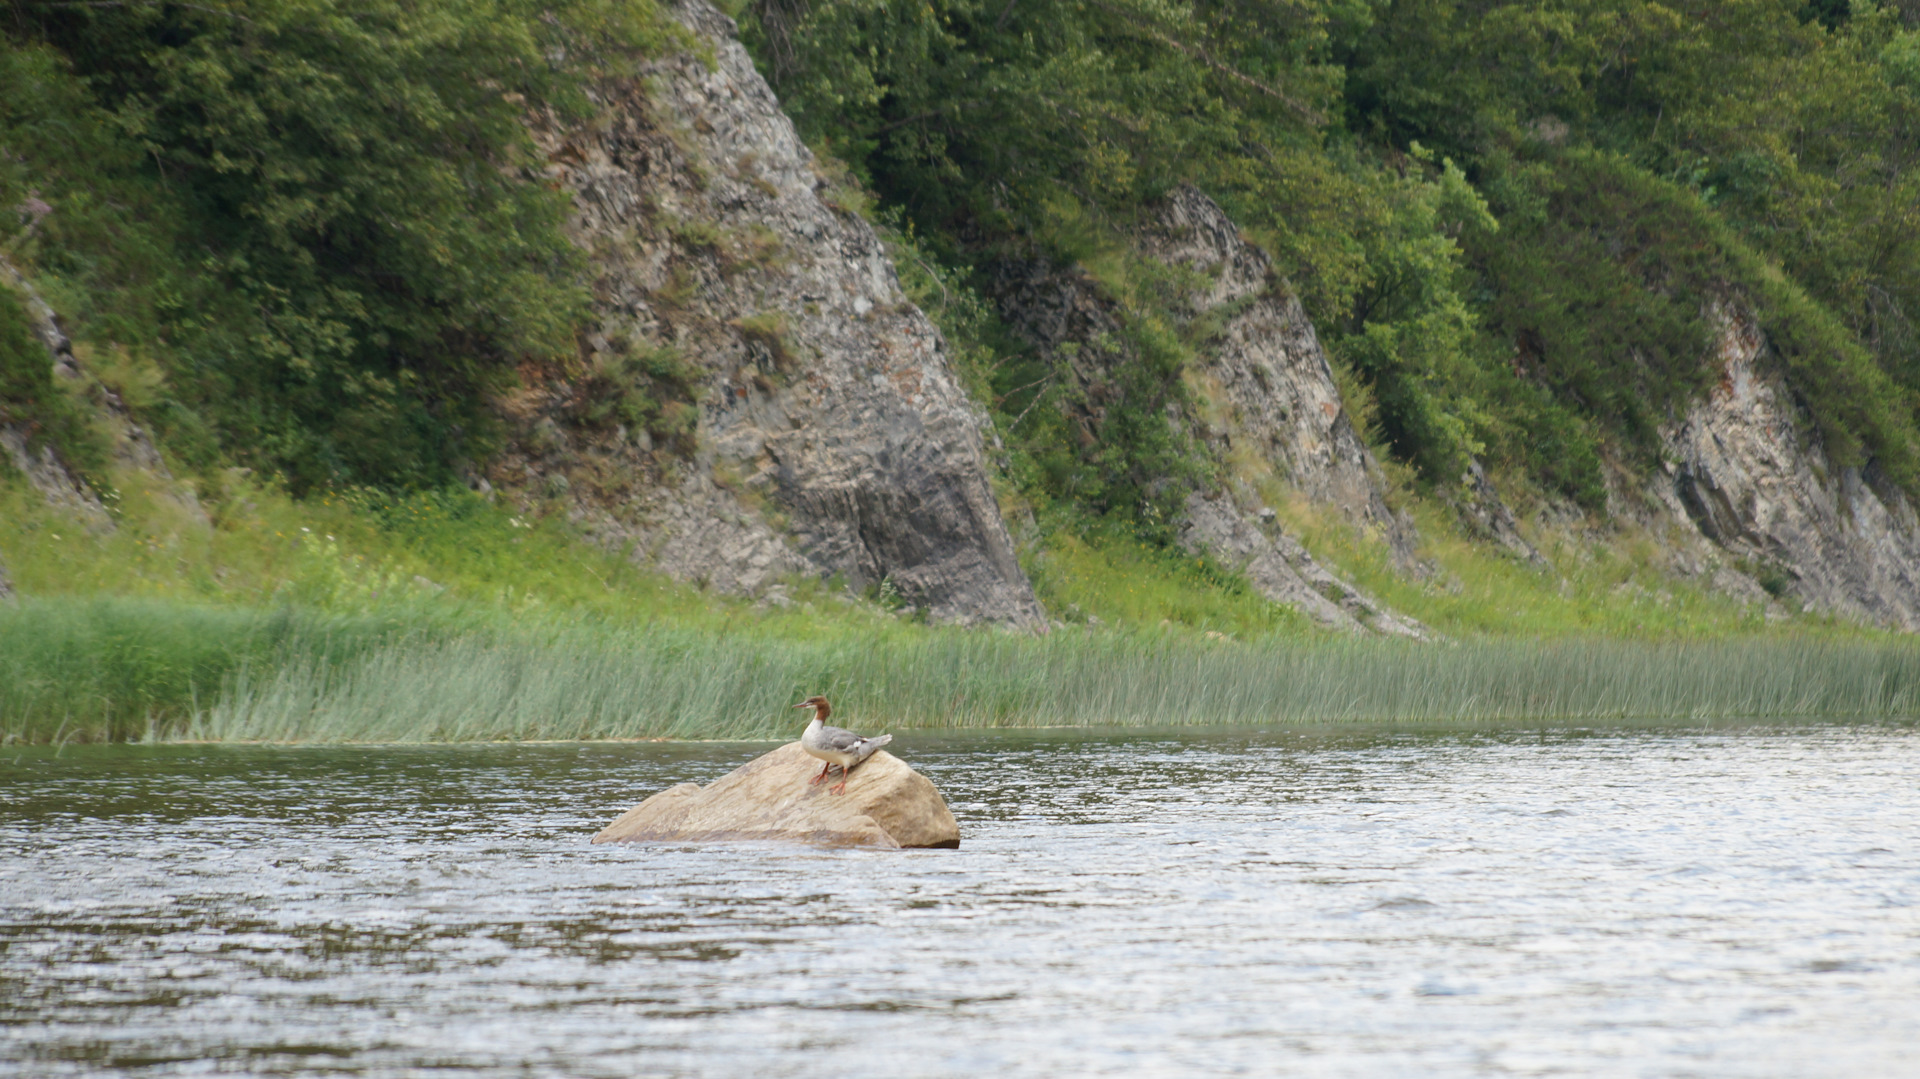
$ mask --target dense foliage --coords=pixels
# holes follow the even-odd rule
[[[1657,451],[1655,429],[1711,381],[1715,311],[1755,314],[1839,464],[1873,463],[1902,485],[1920,483],[1915,416],[1920,397],[1920,174],[1913,168],[1920,106],[1920,5],[1853,0],[1097,0],[1058,4],[963,0],[901,6],[880,0],[760,0],[742,13],[761,63],[810,138],[850,161],[951,269],[983,286],[995,260],[1036,251],[1092,270],[1143,327],[1161,317],[1110,251],[1149,200],[1177,181],[1196,182],[1273,253],[1336,353],[1372,397],[1352,403],[1380,438],[1433,482],[1450,483],[1475,454],[1590,506],[1602,502],[1601,458],[1647,467]],[[1049,374],[1005,342],[992,381],[1003,419],[1024,413]],[[1011,439],[1036,458],[1059,453],[1057,431]],[[1143,392],[1130,416],[1157,415],[1168,394]],[[1148,383],[1174,387],[1178,372],[1146,373]]]
[[[437,481],[456,462],[489,451],[486,394],[512,379],[517,364],[569,353],[584,300],[578,254],[558,232],[564,199],[522,176],[529,140],[521,118],[528,107],[568,108],[589,65],[579,50],[644,47],[659,37],[650,6],[601,0],[355,0],[222,0],[210,3],[71,4],[17,0],[0,11],[0,205],[36,199],[51,208],[31,237],[0,224],[0,244],[17,244],[89,334],[142,352],[166,374],[159,422],[198,435],[201,448],[280,469],[299,487],[354,480],[407,484]]]
[[[1735,309],[1755,316],[1837,462],[1920,486],[1920,178],[1920,4],[1908,0],[988,0],[760,0],[735,6],[750,46],[804,132],[869,186],[999,419],[1018,480],[1034,499],[1156,536],[1181,496],[1214,468],[1176,419],[1195,404],[1186,374],[1207,330],[1178,318],[1179,281],[1137,257],[1125,239],[1155,198],[1182,181],[1202,187],[1269,251],[1329,343],[1368,433],[1434,485],[1453,484],[1475,456],[1547,493],[1601,506],[1603,460],[1651,468],[1660,427],[1713,381],[1715,321]],[[0,21],[0,250],[32,272],[123,390],[189,463],[241,460],[286,474],[297,490],[349,482],[428,487],[492,448],[487,398],[524,366],[571,354],[584,299],[579,254],[560,237],[561,196],[530,179],[525,110],[571,108],[596,65],[661,46],[668,32],[650,4],[610,0],[210,0],[204,3],[7,1]],[[1074,356],[1037,355],[1000,327],[992,299],[995,269],[1024,258],[1079,267],[1120,312],[1120,332],[1097,342],[1099,382],[1068,374]],[[689,415],[656,390],[686,376],[681,357],[652,353],[592,375],[627,409],[596,418],[683,430]],[[52,417],[59,395],[18,356],[21,328],[0,296],[7,408]]]

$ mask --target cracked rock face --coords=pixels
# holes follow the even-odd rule
[[[1180,541],[1189,551],[1209,553],[1243,574],[1263,596],[1301,611],[1320,627],[1354,633],[1370,633],[1427,641],[1432,634],[1418,622],[1397,614],[1358,588],[1327,571],[1304,548],[1276,525],[1272,513],[1246,515],[1225,494],[1211,499],[1197,493],[1190,496]]]
[[[1224,212],[1199,190],[1182,185],[1160,203],[1155,221],[1135,235],[1136,251],[1185,275],[1192,281],[1174,313],[1190,326],[1201,319],[1213,324],[1187,377],[1196,380],[1206,416],[1180,416],[1192,433],[1238,472],[1269,475],[1388,541],[1399,564],[1412,569],[1415,535],[1386,505],[1378,466],[1344,410],[1327,356],[1297,299],[1275,279],[1267,255],[1244,240]],[[1428,632],[1331,574],[1280,529],[1249,484],[1236,480],[1229,491],[1191,495],[1180,541],[1188,550],[1211,553],[1240,572],[1268,599],[1295,607],[1326,628],[1428,639]],[[1042,353],[1064,357],[1084,387],[1098,382],[1105,366],[1136,360],[1127,352],[1122,311],[1084,271],[1039,261],[1009,261],[997,267],[992,291],[1008,326]],[[1075,417],[1088,438],[1100,427],[1098,394],[1089,393],[1088,415]]]
[[[732,22],[701,0],[684,0],[672,12],[713,50],[714,66],[685,53],[649,63],[638,78],[603,78],[594,91],[600,115],[581,125],[535,116],[530,126],[548,161],[547,176],[573,195],[572,231],[595,267],[595,325],[585,339],[588,370],[608,353],[669,349],[696,368],[697,425],[673,442],[646,431],[581,421],[595,391],[579,372],[542,372],[500,404],[519,436],[483,479],[525,503],[558,498],[586,531],[641,562],[728,592],[767,595],[785,576],[840,576],[856,589],[888,582],[901,598],[939,621],[1044,624],[987,480],[982,417],[956,383],[942,335],[903,294],[881,240],[858,215],[829,204],[835,193],[736,39]]]
[[[113,531],[113,521],[92,490],[71,472],[50,445],[32,446],[27,427],[14,424],[0,424],[0,449],[14,466],[50,504],[69,513],[93,531]],[[80,372],[73,358],[72,345],[53,310],[12,263],[0,255],[0,288],[10,287],[17,292],[36,338],[46,349],[55,378],[72,378]],[[6,586],[5,569],[0,569],[0,586]],[[0,594],[11,594],[9,586],[0,588]]]
[[[1920,524],[1907,497],[1856,469],[1835,469],[1784,387],[1754,369],[1766,350],[1759,328],[1744,314],[1721,307],[1708,312],[1719,329],[1720,383],[1678,423],[1662,432],[1672,464],[1655,487],[1655,495],[1766,584],[1797,599],[1804,608],[1909,631],[1920,630]]]
[[[1283,480],[1314,502],[1334,507],[1355,523],[1384,535],[1402,564],[1412,563],[1413,532],[1387,507],[1378,465],[1354,428],[1339,395],[1328,358],[1298,298],[1276,280],[1267,254],[1241,238],[1238,228],[1218,205],[1194,187],[1183,185],[1172,190],[1158,208],[1157,226],[1142,233],[1140,250],[1162,262],[1199,272],[1208,283],[1190,299],[1190,318],[1223,318],[1215,339],[1203,349],[1208,394],[1227,414],[1206,427],[1205,436],[1227,455],[1243,449],[1269,465]]]

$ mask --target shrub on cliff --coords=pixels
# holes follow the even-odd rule
[[[559,232],[565,198],[526,178],[531,146],[521,117],[528,108],[573,108],[590,66],[581,50],[647,49],[664,34],[647,2],[500,0],[226,0],[198,5],[19,3],[6,11],[4,47],[18,94],[0,92],[0,129],[13,158],[14,193],[30,188],[54,209],[30,253],[78,313],[83,331],[148,344],[164,361],[180,404],[211,417],[231,455],[284,471],[298,488],[346,480],[407,484],[436,482],[457,461],[489,450],[488,394],[512,379],[516,364],[569,352],[584,304],[581,257]]]
[[[921,231],[922,247],[961,269],[985,265],[1012,249],[1101,269],[1083,250],[1124,232],[1144,204],[1177,180],[1196,182],[1270,252],[1365,399],[1350,402],[1382,441],[1434,483],[1456,483],[1464,457],[1477,454],[1592,508],[1602,506],[1601,455],[1647,468],[1662,424],[1714,377],[1706,307],[1730,299],[1755,313],[1838,462],[1877,464],[1911,490],[1920,489],[1920,215],[1920,12],[1910,3],[1767,0],[1398,0],[1390,5],[1329,0],[1111,0],[1062,6],[951,0],[922,4],[756,0],[743,13],[749,42],[808,137],[842,155]],[[993,394],[1016,416],[1032,404],[1035,369],[1014,356],[997,365]],[[1162,312],[1114,291],[1143,325]],[[1029,435],[1011,440],[1039,456],[1064,454]],[[1098,464],[1098,449],[1068,450],[1081,472]]]

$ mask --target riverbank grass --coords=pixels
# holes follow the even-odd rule
[[[1379,545],[1327,520],[1298,514],[1294,526],[1325,561],[1445,636],[1437,647],[1331,636],[1261,598],[1224,567],[1118,537],[1050,529],[1025,554],[1042,601],[1062,623],[1046,636],[922,626],[909,613],[816,581],[790,581],[784,606],[722,597],[648,573],[550,519],[516,512],[461,491],[393,495],[344,490],[297,501],[240,473],[220,476],[194,505],[132,473],[107,490],[111,530],[59,513],[17,479],[0,478],[0,551],[24,599],[0,610],[0,739],[11,742],[149,739],[344,741],[770,736],[785,732],[790,703],[820,691],[867,727],[916,727],[1514,721],[1577,723],[1666,718],[1887,718],[1912,714],[1914,644],[1902,637],[1805,617],[1770,623],[1756,610],[1659,577],[1628,547],[1553,552],[1564,573],[1543,571],[1455,538],[1441,517],[1421,520],[1435,572],[1422,581],[1394,575]]]
[[[1432,646],[1353,638],[1245,643],[1173,633],[1065,630],[1044,637],[931,629],[908,623],[800,640],[747,631],[526,622],[478,629],[392,611],[328,616],[296,609],[254,612],[127,599],[31,600],[0,615],[0,739],[25,742],[126,739],[297,742],[393,742],[553,739],[772,737],[794,730],[792,703],[816,692],[830,696],[849,720],[872,730],[1004,727],[1529,722],[1558,725],[1669,719],[1895,719],[1920,714],[1920,649],[1902,641],[1753,639],[1677,644],[1595,640],[1487,640]]]

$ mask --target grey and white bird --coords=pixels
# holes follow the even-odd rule
[[[814,709],[812,719],[801,735],[800,744],[806,753],[825,762],[821,772],[811,780],[811,784],[818,784],[826,780],[832,768],[839,765],[841,772],[841,783],[829,788],[830,793],[845,794],[849,770],[862,762],[893,739],[890,734],[873,737],[864,737],[843,728],[826,725],[824,721],[831,713],[831,707],[825,696],[813,696],[794,707]]]

